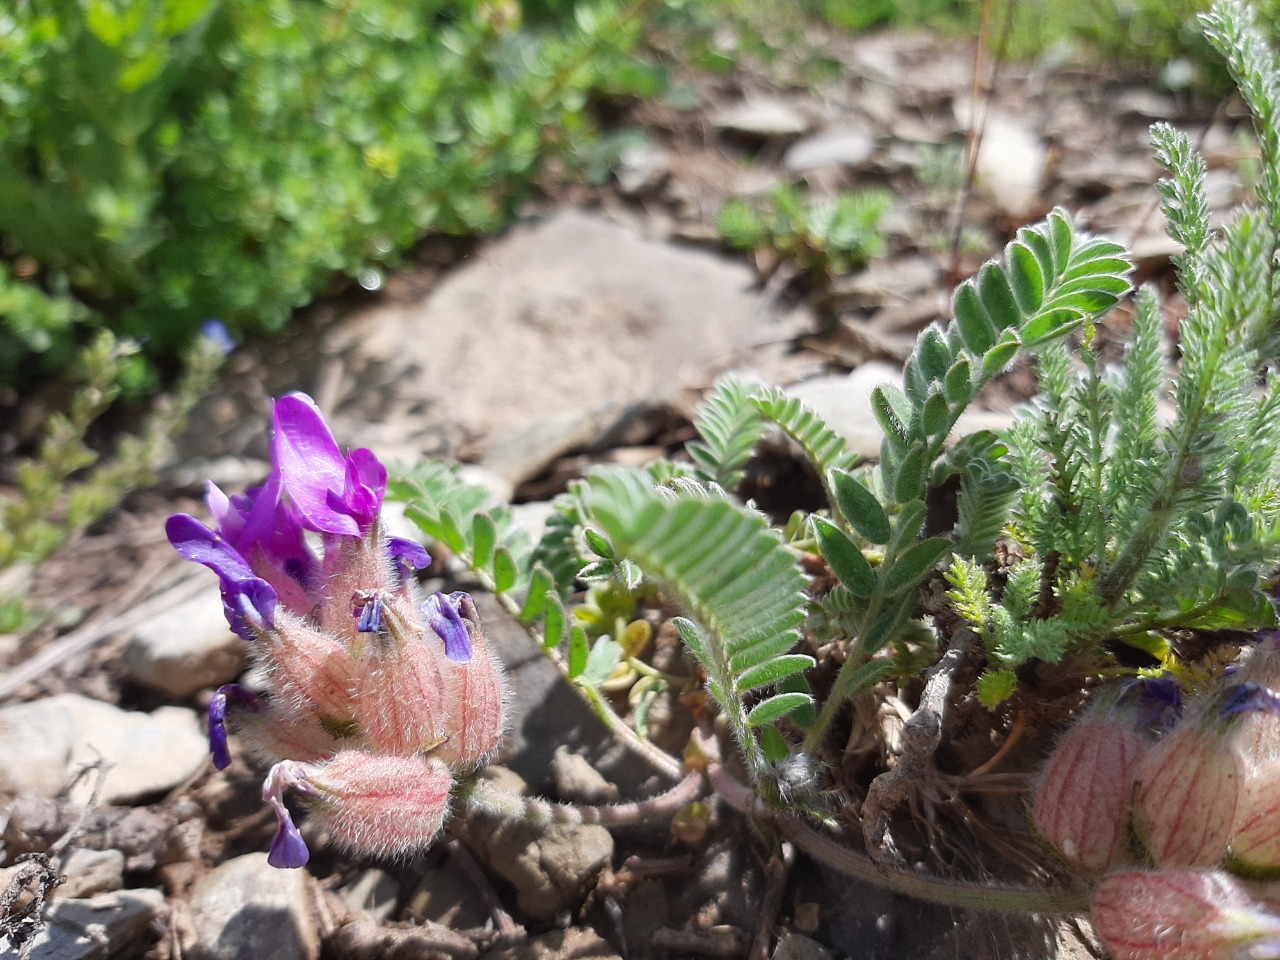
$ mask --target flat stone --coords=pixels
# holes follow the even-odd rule
[[[780,938],[773,952],[771,960],[831,960],[831,953],[817,941],[809,937],[793,933],[787,933]]]
[[[790,146],[784,157],[784,166],[793,172],[800,173],[829,166],[859,167],[870,158],[875,148],[875,138],[870,132],[859,126],[841,126],[831,128],[820,133],[800,140]]]
[[[162,891],[149,889],[131,889],[118,891],[87,899],[59,899],[51,903],[45,914],[47,923],[34,939],[30,956],[39,960],[107,960],[112,957],[130,957],[142,955],[137,945],[150,928],[152,920],[165,903]],[[4,947],[0,946],[0,957],[17,955]]]
[[[62,899],[78,899],[116,891],[123,887],[123,873],[125,866],[125,855],[119,850],[94,850],[79,848],[68,854],[61,864],[61,871],[66,877],[65,882],[54,889],[53,896]]]
[[[395,910],[399,894],[399,886],[395,879],[385,871],[374,868],[365,871],[349,886],[343,892],[343,899],[347,906],[354,910],[364,911],[379,921],[390,919]]]
[[[7,759],[0,767],[0,796],[12,796],[25,790],[52,797],[65,786],[73,769],[102,757],[112,766],[105,779],[99,801],[106,805],[126,805],[147,796],[168,791],[192,775],[206,759],[207,741],[194,711],[166,705],[151,713],[125,711],[106,703],[70,693],[32,702],[7,706],[0,710],[0,755]],[[81,781],[72,793],[73,801],[87,801],[91,785]]]
[[[1049,153],[1042,139],[1023,118],[994,111],[987,115],[977,161],[978,178],[987,188],[998,204],[1011,218],[1024,219],[1035,213],[1038,205],[1041,184]]]
[[[720,129],[763,139],[798,136],[804,134],[811,127],[808,119],[794,107],[784,101],[774,98],[760,97],[747,100],[717,113],[712,119],[713,124]]]
[[[197,883],[184,910],[190,942],[183,945],[186,955],[194,960],[241,960],[246,957],[269,957],[273,960],[317,960],[321,946],[313,904],[313,880],[305,870],[282,870],[268,866],[266,853],[251,853],[223,863]]]
[[[123,655],[124,666],[131,677],[173,699],[186,699],[199,691],[233,681],[244,670],[247,660],[247,644],[229,630],[217,592],[210,590],[199,593],[140,625],[130,639]]]
[[[799,399],[821,416],[831,429],[846,440],[847,449],[866,459],[878,459],[884,434],[872,410],[871,393],[875,387],[886,383],[901,387],[902,379],[901,370],[891,364],[873,361],[861,365],[847,376],[822,376],[787,387],[784,392]],[[962,414],[948,439],[952,441],[982,430],[1000,431],[1010,428],[1016,419],[1013,413],[969,409]]]
[[[589,444],[636,406],[677,400],[683,390],[703,387],[758,343],[778,343],[810,322],[801,314],[771,321],[748,265],[711,253],[644,238],[638,230],[592,214],[570,211],[516,227],[451,273],[421,301],[387,303],[351,316],[334,332],[328,349],[348,357],[355,368],[364,363],[387,370],[378,398],[387,440],[395,437],[406,458],[420,458],[423,448],[465,453],[512,482],[520,482],[572,446]],[[369,428],[340,422],[334,425],[339,436],[361,436],[361,443],[388,456]]]
[[[520,908],[534,920],[551,921],[563,911],[577,907],[613,853],[613,837],[607,829],[598,825],[553,824],[475,817],[456,828],[478,858],[515,887]]]

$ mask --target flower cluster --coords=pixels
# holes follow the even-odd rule
[[[1280,956],[1280,780],[1280,655],[1268,641],[1254,650],[1252,659],[1182,707],[1179,687],[1171,680],[1140,681],[1101,695],[1066,734],[1049,759],[1035,790],[1033,819],[1038,831],[1077,871],[1100,878],[1091,909],[1095,926],[1116,960],[1205,960]]]
[[[210,483],[206,498],[214,528],[187,514],[172,515],[165,526],[171,543],[184,558],[204,564],[218,575],[225,615],[232,630],[249,642],[253,658],[262,668],[270,691],[263,697],[235,683],[218,689],[208,709],[212,761],[220,770],[229,765],[228,726],[259,756],[273,762],[262,793],[280,818],[268,861],[276,867],[302,867],[310,855],[283,801],[286,789],[301,797],[337,843],[356,853],[395,854],[429,845],[443,826],[455,775],[479,765],[498,748],[504,724],[504,687],[500,670],[487,649],[474,604],[465,592],[419,598],[413,572],[431,562],[420,543],[387,536],[379,516],[388,479],[386,469],[367,448],[343,454],[315,403],[303,394],[290,394],[275,402],[271,473],[262,486],[231,498]]]

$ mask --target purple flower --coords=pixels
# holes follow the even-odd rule
[[[263,787],[263,799],[271,804],[278,818],[278,827],[269,849],[268,864],[278,868],[300,868],[309,861],[310,855],[307,846],[283,801],[284,789],[291,787],[304,794],[313,795],[314,790],[306,779],[304,765],[286,760],[276,764],[267,775]]]
[[[1118,704],[1136,706],[1138,723],[1142,728],[1152,731],[1162,731],[1171,729],[1182,715],[1182,693],[1179,681],[1171,675],[1166,674],[1159,677],[1138,677],[1127,682],[1120,694]]]
[[[223,322],[215,318],[208,318],[201,324],[200,335],[209,340],[226,356],[234,350],[236,345]]]
[[[423,546],[415,541],[409,539],[391,536],[388,540],[388,552],[398,572],[402,583],[408,582],[412,571],[425,569],[431,565],[431,557]]]
[[[309,610],[315,603],[314,591],[320,565],[305,540],[305,529],[296,508],[286,500],[263,493],[265,487],[251,488],[245,495],[229,497],[210,481],[206,488],[206,503],[215,522],[216,532],[230,543],[263,576],[272,581],[286,606],[299,613]]]
[[[1280,695],[1259,683],[1251,681],[1228,687],[1222,697],[1219,712],[1220,718],[1244,713],[1256,712],[1280,714]]]
[[[376,592],[371,595],[359,596],[356,599],[354,612],[357,617],[357,631],[364,633],[378,633],[382,627],[383,604],[380,596]]]
[[[467,627],[460,614],[458,608],[461,598],[468,596],[460,592],[447,596],[438,592],[422,604],[421,609],[431,629],[444,641],[446,657],[457,662],[469,662],[472,656],[472,645]]]
[[[209,567],[219,576],[225,616],[232,630],[244,639],[254,640],[257,632],[273,626],[278,595],[268,582],[255,575],[242,555],[224,539],[198,520],[186,514],[178,514],[170,517],[166,524],[166,532],[171,543],[181,556]]]
[[[283,489],[297,508],[301,524],[308,529],[323,533],[347,536],[362,536],[378,516],[386,489],[387,471],[370,450],[359,448],[344,456],[315,402],[305,394],[294,393],[277,400],[274,408],[273,469],[249,523],[256,539],[270,523],[266,518],[268,509],[273,512]]]
[[[256,713],[266,711],[266,703],[256,694],[239,684],[227,684],[219,687],[209,705],[208,714],[208,732],[210,744],[210,752],[216,769],[222,770],[230,765],[231,758],[228,746],[225,722],[229,701],[234,700],[244,704]]]

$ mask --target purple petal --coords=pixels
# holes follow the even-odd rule
[[[1219,709],[1219,716],[1223,717],[1250,712],[1260,712],[1280,714],[1280,695],[1259,683],[1249,681],[1228,688]]]
[[[278,475],[308,528],[319,532],[353,536],[361,534],[355,517],[331,507],[331,495],[335,495],[346,488],[347,463],[319,409],[311,398],[295,392],[277,400],[274,407],[273,477]]]
[[[1182,694],[1180,682],[1170,674],[1158,677],[1139,677],[1128,682],[1120,695],[1120,702],[1136,704],[1138,720],[1144,728],[1154,731],[1171,729],[1182,715]]]
[[[368,529],[380,511],[385,494],[388,474],[386,468],[371,451],[365,448],[358,448],[349,454],[346,462],[347,466],[343,491],[343,499],[363,531]]]
[[[176,551],[185,558],[209,567],[220,577],[224,612],[233,631],[246,640],[255,639],[255,630],[261,630],[274,625],[274,613],[278,595],[269,583],[254,575],[245,559],[228,542],[190,515],[180,514],[170,517],[166,524],[166,532]]]
[[[451,597],[447,597],[442,593],[436,593],[422,604],[421,609],[433,631],[444,641],[446,657],[457,662],[469,662],[473,652],[469,633]]]
[[[381,598],[375,593],[371,596],[358,598],[355,611],[358,617],[357,624],[357,632],[376,633],[382,629],[382,610],[383,606]]]
[[[286,809],[279,820],[278,828],[268,851],[268,864],[273,867],[285,869],[300,868],[306,865],[310,856],[308,847]]]
[[[256,694],[239,684],[227,684],[218,688],[210,703],[208,711],[208,732],[213,763],[216,769],[222,770],[231,764],[225,721],[229,702],[233,700],[244,704],[256,713],[266,710],[266,703]]]
[[[431,565],[431,557],[423,546],[415,541],[406,538],[392,537],[388,539],[388,552],[399,573],[402,584],[410,579],[412,571],[425,569]]]
[[[306,778],[307,766],[293,761],[286,760],[278,763],[269,771],[263,785],[263,799],[271,804],[278,819],[278,828],[269,849],[268,864],[278,868],[296,868],[304,866],[309,861],[309,852],[284,803],[283,796],[285,788],[293,788],[305,794],[313,792]]]

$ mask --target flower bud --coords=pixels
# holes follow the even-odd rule
[[[1280,947],[1280,919],[1255,900],[1239,880],[1221,870],[1174,869],[1109,874],[1098,886],[1090,913],[1096,930],[1116,960],[1222,960],[1275,956]]]
[[[451,665],[435,636],[416,622],[415,612],[400,596],[382,595],[379,630],[361,635],[367,638],[355,684],[355,716],[363,737],[371,749],[401,755],[432,752],[451,737],[451,713],[457,706],[452,696]]]
[[[1240,793],[1236,824],[1231,846],[1231,863],[1245,872],[1280,877],[1280,760],[1271,760],[1259,766],[1250,767],[1246,762],[1244,780]]]
[[[1139,679],[1098,692],[1093,702],[1063,737],[1047,761],[1035,789],[1033,820],[1037,831],[1071,863],[1086,872],[1103,873],[1126,860],[1133,793],[1138,762],[1154,743],[1150,735],[1173,726],[1182,707],[1179,683],[1168,677]]]
[[[1145,735],[1120,723],[1105,710],[1087,712],[1069,729],[1050,756],[1035,791],[1032,815],[1037,831],[1071,863],[1089,872],[1103,873],[1125,860],[1134,784],[1138,762],[1153,745]]]
[[[501,669],[488,650],[475,605],[466,593],[456,593],[442,599],[442,605],[458,612],[458,621],[466,630],[471,657],[465,662],[448,661],[446,667],[454,700],[454,708],[446,714],[446,738],[437,755],[450,764],[465,767],[475,767],[493,755],[501,743],[505,725],[505,688]]]
[[[1217,866],[1224,859],[1235,822],[1240,780],[1239,760],[1228,739],[1234,718],[1220,715],[1216,700],[1202,716],[1183,724],[1153,746],[1138,766],[1134,816],[1135,828],[1155,863],[1161,867]]]
[[[339,752],[328,763],[309,765],[306,776],[309,789],[305,792],[315,817],[327,828],[334,842],[355,854],[398,856],[427,846],[440,834],[447,812],[453,777],[444,763],[434,758],[391,756],[348,750]]]
[[[279,611],[276,628],[265,642],[254,645],[253,652],[268,670],[272,688],[287,704],[311,710],[324,725],[344,728],[349,725],[354,711],[353,695],[358,666],[343,643],[305,623],[291,613]]]

